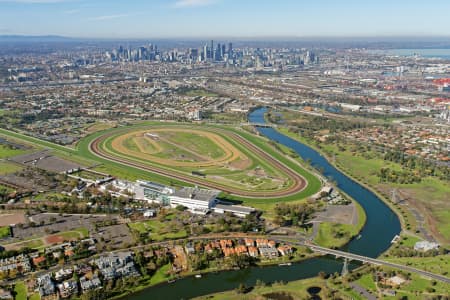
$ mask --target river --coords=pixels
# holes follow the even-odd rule
[[[367,215],[367,221],[361,232],[361,238],[352,240],[343,250],[370,257],[376,257],[386,250],[394,236],[399,233],[401,229],[399,220],[395,213],[374,194],[333,167],[326,159],[313,149],[280,133],[273,128],[258,128],[260,133],[270,139],[286,146],[294,150],[305,160],[309,159],[314,167],[322,167],[324,176],[333,179],[339,188],[360,203]],[[282,266],[254,267],[243,270],[221,272],[214,274],[203,275],[201,279],[190,277],[182,279],[170,284],[162,284],[142,291],[126,298],[133,300],[158,299],[165,300],[187,299],[217,292],[234,289],[241,283],[251,286],[259,279],[265,282],[298,280],[315,276],[321,271],[329,273],[340,272],[342,268],[342,262],[328,257],[311,259],[288,266]],[[266,108],[259,108],[248,115],[249,121],[253,123],[265,123],[264,115],[267,110]]]

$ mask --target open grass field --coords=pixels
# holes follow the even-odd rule
[[[315,242],[322,247],[333,248],[341,246],[348,242],[350,238],[358,233],[354,225],[346,224],[341,224],[326,222],[319,224],[319,230]]]
[[[10,227],[8,226],[1,226],[0,229],[0,239],[2,238],[9,237],[11,233]]]
[[[6,250],[18,250],[24,248],[30,248],[34,249],[39,248],[44,246],[44,241],[43,243],[42,238],[35,238],[37,239],[33,239],[15,243],[8,244],[2,245],[4,246]]]
[[[390,258],[383,258],[383,260],[394,262],[399,264],[408,265],[423,270],[442,275],[449,276],[450,272],[450,261],[448,255],[440,255],[433,257],[412,257],[394,258],[388,257]]]
[[[167,280],[171,279],[171,277],[168,273],[168,270],[169,272],[171,266],[170,264],[166,264],[157,270],[155,274],[151,277],[150,282],[151,285],[153,285],[167,281]]]
[[[18,281],[14,286],[15,298],[13,299],[20,300],[27,300],[27,289],[24,282],[22,281]]]
[[[315,239],[316,243],[321,246],[331,248],[335,248],[343,246],[352,238],[358,235],[365,223],[367,219],[365,212],[361,205],[357,202],[353,201],[356,211],[357,218],[356,222],[351,223],[347,224],[343,223],[325,222],[320,223],[318,233]]]
[[[174,215],[167,215],[163,221],[155,219],[140,222],[130,223],[128,225],[131,229],[137,231],[140,235],[147,234],[150,236],[152,240],[157,241],[161,241],[169,239],[178,239],[187,237],[188,235],[187,231],[183,227],[182,229],[174,227],[171,225],[170,221]]]
[[[0,144],[0,159],[8,158],[22,154],[23,154],[27,151],[19,149],[14,149],[9,147],[5,145]]]
[[[115,126],[115,123],[109,122],[98,122],[88,126],[85,130],[90,133],[105,130]]]
[[[184,167],[199,168],[229,163],[244,155],[242,153],[222,138],[216,134],[197,130],[179,129],[148,129],[150,130],[135,131],[121,135],[111,140],[110,146],[119,153],[132,156],[139,159],[164,165],[180,167]]]
[[[85,228],[80,228],[78,229],[59,233],[54,235],[50,235],[46,237],[45,238],[45,243],[47,244],[51,244],[60,243],[64,241],[72,241],[87,237],[88,235],[88,230]]]
[[[4,161],[0,161],[0,175],[3,175],[17,172],[18,171],[22,170],[22,167],[14,163]]]

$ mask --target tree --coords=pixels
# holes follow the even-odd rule
[[[240,283],[237,289],[236,290],[237,293],[240,294],[245,294],[247,290],[247,286],[243,283]]]

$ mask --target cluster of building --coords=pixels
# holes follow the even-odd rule
[[[450,161],[449,152],[450,154],[450,134],[445,127],[431,127],[419,125],[399,124],[393,129],[388,129],[377,126],[367,127],[344,132],[339,134],[344,138],[355,140],[364,143],[387,149],[393,149],[398,148],[402,150],[405,154],[409,155],[422,157],[426,159],[446,162]]]
[[[0,259],[0,272],[3,276],[3,278],[9,277],[7,276],[12,273],[23,274],[31,271],[32,267],[31,265],[29,256],[25,254],[19,254],[19,255],[7,258]]]
[[[289,256],[293,254],[293,248],[288,245],[279,245],[277,248],[277,244],[275,241],[262,238],[258,239],[244,238],[246,239],[239,240],[223,239],[209,242],[205,244],[203,248],[198,248],[194,247],[193,243],[188,243],[185,248],[187,255],[192,254],[198,251],[203,251],[207,253],[211,253],[216,250],[221,252],[226,258],[235,255],[246,255],[257,258],[258,257],[265,259],[272,259],[280,256]]]
[[[435,242],[423,241],[417,241],[414,246],[414,250],[418,251],[425,252],[432,250],[438,250],[440,246],[440,244]]]
[[[36,289],[42,297],[58,294],[60,298],[68,298],[79,293],[83,294],[89,291],[102,288],[103,282],[124,277],[136,277],[140,275],[135,266],[132,254],[131,252],[119,252],[103,255],[90,261],[88,265],[84,264],[58,270],[54,273],[46,273],[36,278]],[[93,271],[94,266],[97,270]],[[77,277],[73,276],[77,273]]]
[[[41,267],[47,260],[47,255],[55,259],[59,259],[63,258],[68,259],[72,258],[76,253],[76,246],[83,244],[87,246],[87,250],[91,255],[96,253],[95,241],[90,238],[76,242],[72,242],[57,244],[57,245],[45,248],[43,253],[36,251],[26,254],[21,254],[7,258],[0,259],[0,274],[2,274],[6,277],[15,277],[16,275],[28,273]],[[58,273],[56,276],[62,275],[64,273]]]
[[[131,252],[120,252],[116,253],[112,253],[108,255],[100,257],[91,261],[91,264],[97,266],[104,279],[107,280],[121,278],[125,276],[129,277],[140,276],[137,270],[135,267]]]
[[[255,67],[259,68],[268,67],[274,67],[290,65],[306,65],[319,63],[319,58],[314,52],[304,49],[267,49],[247,47],[235,49],[232,43],[215,43],[212,39],[209,43],[205,43],[202,47],[194,47],[181,49],[177,48],[173,49],[160,50],[156,45],[150,44],[146,46],[132,47],[125,48],[121,46],[117,49],[110,51],[106,51],[104,56],[105,60],[112,62],[127,62],[146,61],[180,63],[184,64],[225,63],[229,65],[245,67]]]
[[[163,206],[169,206],[173,207],[182,206],[187,208],[190,212],[198,214],[206,214],[210,212],[221,214],[226,213],[230,213],[240,217],[244,217],[255,212],[254,208],[220,202],[217,198],[220,192],[216,190],[201,189],[196,187],[184,187],[177,190],[171,187],[148,181],[138,180],[134,183],[121,180],[115,180],[100,187],[101,190],[107,190],[111,187],[123,194],[128,193],[133,194],[135,200],[153,203],[157,203]]]

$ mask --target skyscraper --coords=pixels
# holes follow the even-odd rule
[[[226,53],[226,48],[225,44],[222,44],[221,53],[221,58],[223,59]]]
[[[207,61],[209,57],[208,56],[208,47],[206,43],[203,48],[203,61]]]

